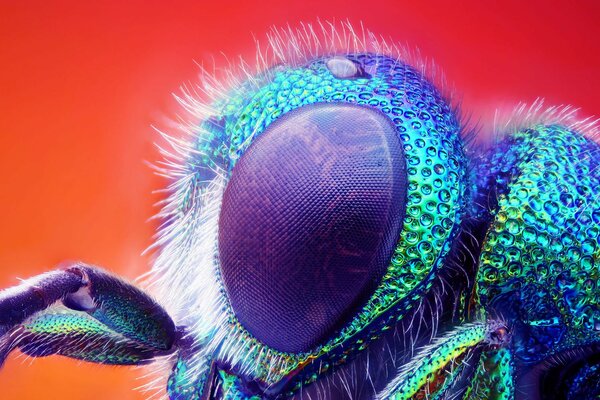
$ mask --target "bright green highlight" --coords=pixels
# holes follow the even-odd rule
[[[487,324],[483,323],[474,323],[461,326],[451,331],[445,336],[435,341],[431,344],[420,350],[419,354],[408,364],[403,369],[403,370],[391,385],[393,389],[380,398],[388,398],[394,400],[408,400],[434,379],[435,375],[459,357],[485,341],[488,330]]]

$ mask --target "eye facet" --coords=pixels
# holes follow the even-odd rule
[[[395,127],[385,115],[373,109],[358,105],[317,103],[290,112],[270,125],[262,135],[253,142],[236,164],[224,194],[219,225],[219,251],[222,277],[232,306],[240,322],[257,338],[266,344],[281,351],[292,352],[307,351],[348,318],[350,312],[362,304],[377,286],[386,270],[400,232],[405,209],[406,183],[405,159]]]

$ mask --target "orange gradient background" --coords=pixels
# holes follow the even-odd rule
[[[555,3],[511,1],[502,4],[478,1],[459,2],[383,1],[170,1],[98,1],[0,1],[0,287],[12,286],[21,279],[48,270],[63,260],[81,260],[103,266],[131,280],[148,269],[152,259],[139,255],[151,242],[156,223],[147,221],[157,210],[152,205],[162,197],[151,192],[165,185],[143,162],[160,158],[152,143],[158,139],[149,125],[165,126],[165,121],[180,112],[171,96],[182,83],[196,82],[198,69],[194,62],[225,66],[224,52],[232,60],[239,55],[253,56],[253,34],[262,39],[268,27],[333,19],[360,23],[379,34],[420,49],[424,56],[434,59],[457,89],[465,110],[488,127],[496,107],[504,108],[542,96],[551,104],[572,104],[582,108],[584,115],[600,114],[600,53],[597,42],[600,37],[600,3],[593,1]],[[58,357],[31,360],[13,353],[0,373],[0,399],[144,399],[148,395],[133,389],[144,383],[142,372],[130,368],[98,366]]]

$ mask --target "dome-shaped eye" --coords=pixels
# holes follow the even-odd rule
[[[375,289],[386,271],[400,232],[405,209],[406,183],[405,157],[395,127],[386,116],[374,109],[358,105],[317,103],[296,109],[270,124],[245,152],[234,167],[224,195],[219,224],[219,253],[221,272],[230,303],[240,323],[260,341],[280,351],[299,352],[308,350],[345,322],[356,308],[362,305]]]

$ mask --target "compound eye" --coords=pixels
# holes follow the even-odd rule
[[[272,123],[246,150],[233,169],[224,194],[219,224],[219,255],[222,278],[233,310],[240,323],[261,342],[279,351],[298,352],[310,350],[339,328],[372,294],[386,271],[399,236],[404,216],[407,178],[404,155],[395,127],[387,117],[372,108],[348,104],[317,103],[295,109]]]

